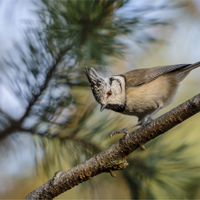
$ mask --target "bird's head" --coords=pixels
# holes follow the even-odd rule
[[[103,111],[105,108],[113,110],[118,112],[122,112],[124,110],[126,101],[125,88],[125,80],[123,76],[117,75],[119,76],[114,76],[110,78],[104,77],[106,78],[100,77],[97,73],[93,68],[89,69],[86,68],[85,72],[90,83],[91,88],[94,96],[96,100],[101,106],[100,111]]]

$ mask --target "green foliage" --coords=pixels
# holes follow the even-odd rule
[[[150,18],[144,17],[147,13],[162,9],[169,8],[169,6],[162,6],[153,9],[152,6],[133,10],[133,15],[120,14],[121,9],[127,6],[129,0],[67,0],[61,1],[39,0],[35,1],[38,7],[37,13],[41,21],[37,27],[30,27],[30,31],[24,38],[24,45],[16,44],[16,49],[1,61],[0,73],[3,77],[2,81],[16,96],[26,110],[23,115],[16,120],[12,120],[12,113],[7,114],[0,109],[0,135],[24,132],[32,134],[34,146],[35,163],[39,175],[44,173],[51,175],[59,170],[66,170],[88,159],[113,143],[116,138],[110,139],[109,136],[111,132],[124,124],[126,120],[123,116],[118,117],[105,113],[100,115],[94,102],[87,80],[83,71],[86,65],[95,67],[101,72],[106,69],[101,65],[106,64],[106,58],[115,55],[122,55],[127,46],[121,39],[131,37],[134,42],[151,42],[157,40],[143,33],[144,28],[160,25],[168,25],[167,21],[156,18]],[[165,143],[171,137],[163,137],[148,144],[146,153],[135,151],[128,161],[130,165],[122,173],[130,188],[132,198],[136,199],[141,198],[160,198],[163,194],[168,198],[183,198],[188,191],[184,190],[190,183],[194,184],[193,180],[198,181],[199,177],[190,179],[192,168],[199,168],[199,164],[190,166],[191,158],[185,153],[189,148],[190,144],[174,144],[171,140],[169,145]],[[140,33],[140,41],[136,36],[136,32]],[[20,134],[12,134],[20,138]],[[178,169],[184,165],[183,170]],[[190,193],[190,197],[195,194]]]
[[[145,10],[147,13],[150,8],[143,9],[135,10],[133,15],[126,16],[126,14],[117,14],[118,9],[119,10],[127,4],[128,0],[101,0],[81,1],[75,0],[59,1],[61,0],[53,1],[43,0],[43,9],[38,11],[43,27],[41,32],[42,38],[48,41],[51,41],[51,47],[47,46],[53,51],[57,51],[58,46],[60,50],[66,48],[66,46],[70,47],[71,54],[76,55],[78,60],[79,61],[84,64],[88,62],[103,64],[105,63],[105,57],[114,54],[121,54],[123,49],[127,47],[126,46],[123,41],[119,39],[119,36],[130,34],[132,35],[136,32],[148,26],[164,25],[168,22],[158,19],[145,19]],[[156,40],[146,35],[142,38],[150,41],[154,41]]]
[[[126,45],[121,42],[120,46],[117,37],[130,34],[137,30],[140,24],[144,24],[141,15],[139,18],[139,10],[134,12],[138,14],[128,17],[116,12],[127,4],[128,0],[119,1],[115,0],[111,1],[106,1],[102,0],[98,1],[69,1],[35,1],[38,6],[37,14],[39,15],[40,21],[36,28],[30,23],[29,33],[24,36],[25,44],[16,44],[16,49],[11,52],[9,56],[5,57],[1,64],[2,65],[1,72],[6,81],[9,83],[9,87],[20,101],[25,105],[26,111],[19,121],[17,122],[18,126],[13,128],[13,132],[20,130],[42,135],[46,135],[52,139],[57,137],[63,140],[76,140],[83,141],[85,137],[97,146],[93,149],[100,149],[97,147],[110,133],[105,131],[109,124],[109,131],[112,126],[111,120],[106,117],[102,118],[96,116],[93,107],[95,106],[90,103],[92,97],[88,98],[84,100],[84,96],[88,94],[84,88],[88,85],[83,69],[86,63],[95,65],[100,67],[97,63],[105,63],[105,56],[110,56],[114,53],[120,53]],[[145,24],[155,25],[164,23],[158,19],[151,20],[145,20]],[[7,116],[2,118],[2,126],[7,124],[3,121],[8,120],[12,129],[12,120]],[[42,137],[41,141],[45,140],[41,148],[48,146],[45,137]],[[89,121],[93,121],[94,115],[96,119],[95,126]],[[46,159],[42,162],[48,161],[53,164],[46,154]],[[93,130],[86,130],[84,134],[85,127],[90,128],[91,125]],[[1,135],[8,134],[5,128]],[[103,131],[106,133],[99,136],[99,131]],[[83,101],[87,102],[86,107]]]

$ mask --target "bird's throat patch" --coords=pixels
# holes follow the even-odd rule
[[[125,104],[120,104],[122,105],[116,104],[108,104],[106,107],[106,109],[108,109],[112,110],[116,112],[123,112],[125,109]]]

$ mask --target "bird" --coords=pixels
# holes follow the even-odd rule
[[[116,134],[122,133],[127,134],[129,129],[133,128],[140,125],[143,127],[152,120],[152,117],[161,109],[169,105],[173,100],[177,90],[180,82],[188,75],[190,71],[196,68],[200,67],[200,61],[193,64],[180,64],[163,66],[159,66],[148,68],[135,69],[131,71],[126,72],[122,74],[114,75],[111,77],[105,77],[98,75],[94,68],[87,69],[86,67],[85,72],[87,77],[94,97],[100,105],[100,109],[101,113],[104,109],[107,109],[126,115],[136,116],[138,119],[137,123],[133,125],[111,133],[111,137]]]

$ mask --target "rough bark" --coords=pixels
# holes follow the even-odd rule
[[[149,141],[166,132],[172,128],[200,111],[200,93],[194,97],[175,108],[150,123],[143,128],[140,128],[133,132],[123,137],[117,142],[107,149],[97,155],[93,157],[81,164],[65,172],[57,172],[54,177],[44,184],[26,196],[26,199],[51,199],[66,191],[83,182],[88,180],[97,175],[104,172],[110,172],[112,176],[116,176],[113,171],[118,170],[125,168],[128,164],[126,161],[127,156],[133,151],[140,147],[144,150],[144,144]]]

